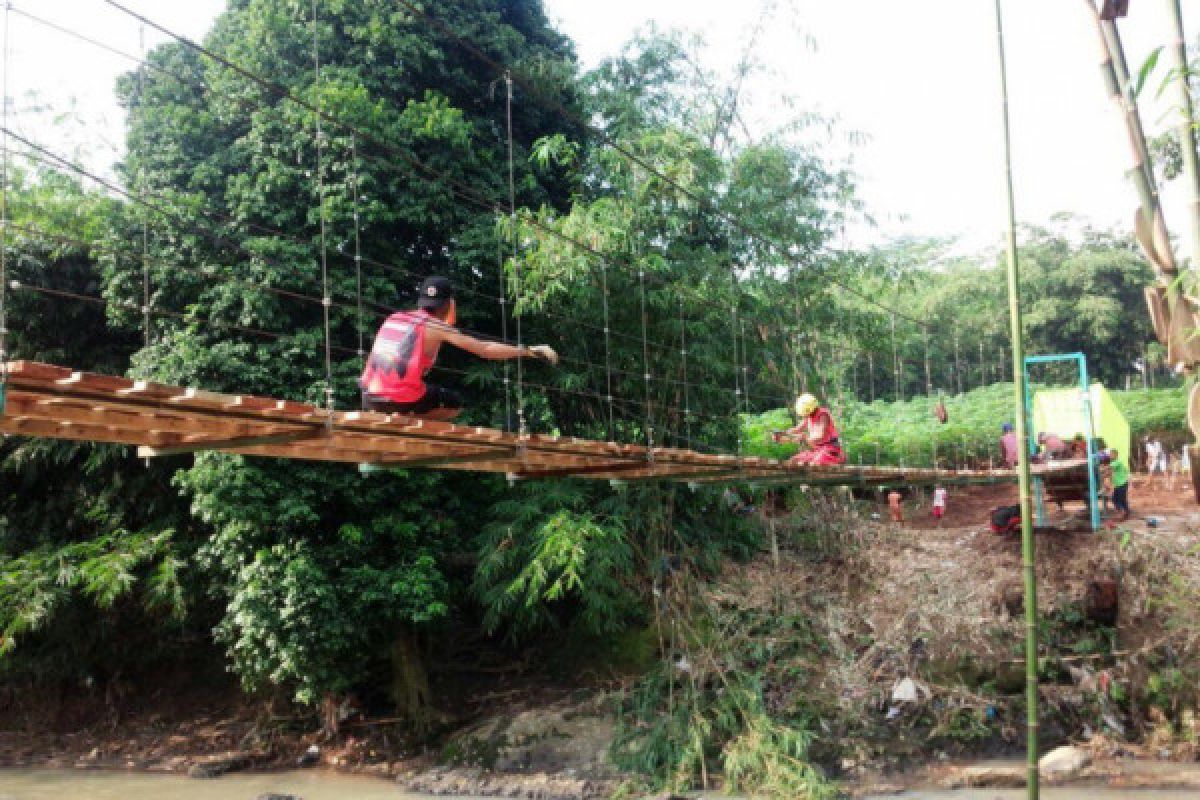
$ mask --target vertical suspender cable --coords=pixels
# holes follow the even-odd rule
[[[742,427],[740,415],[743,392],[740,382],[739,371],[740,362],[738,355],[738,333],[739,327],[737,279],[735,268],[731,267],[730,272],[732,290],[733,290],[731,310],[731,337],[733,352],[734,400],[733,407],[737,438],[736,443],[738,458],[742,456]]]
[[[611,358],[611,335],[609,301],[609,295],[606,259],[600,259],[601,286],[605,363],[606,385],[605,399],[607,404],[608,424],[608,438],[611,442],[616,440],[612,369]]]
[[[354,238],[353,242],[356,283],[356,304],[357,354],[360,360],[365,359],[365,322],[363,302],[362,260],[361,245],[360,184],[357,149],[357,136],[351,135],[351,157],[350,170],[352,197],[352,216],[354,228]]]
[[[330,321],[331,297],[328,278],[327,231],[323,166],[323,133],[320,110],[323,104],[321,93],[321,68],[319,46],[318,0],[313,0],[312,7],[313,56],[316,100],[315,129],[316,171],[319,212],[320,236],[320,254],[322,285],[322,297],[324,340],[325,391],[326,406],[331,412],[334,406],[334,388],[332,372],[332,355]],[[327,416],[327,424],[332,424],[332,416]]]
[[[874,370],[874,362],[873,351],[868,351],[868,374],[869,394],[870,402],[874,403],[876,398],[875,393]]]
[[[896,316],[893,312],[891,316],[891,335],[893,354],[894,392],[896,401],[902,401],[904,397],[901,382],[901,369],[898,348],[896,330]]]
[[[9,43],[9,34],[11,22],[10,3],[4,3],[3,58],[3,76],[0,80],[0,91],[3,108],[0,112],[2,127],[0,134],[0,215],[0,415],[5,412],[8,377],[7,326],[7,290],[8,286],[7,267],[8,232],[9,166],[8,129],[8,89],[10,48]]]
[[[504,78],[506,90],[506,122],[509,206],[512,266],[514,297],[514,312],[516,312],[515,302],[519,300],[521,294],[520,267],[518,260],[517,220],[515,190],[515,166],[512,112],[513,96],[513,82],[511,73],[506,71]],[[518,423],[518,431],[521,437],[525,437],[528,432],[524,401],[523,384],[523,356],[518,356],[516,368],[516,392]],[[514,317],[518,350],[523,352],[522,322],[520,313],[514,313]]]
[[[962,394],[963,390],[961,372],[960,357],[959,338],[956,332],[954,339],[954,349],[955,353],[953,370],[956,390],[956,394]]]
[[[143,279],[142,306],[144,341],[144,347],[149,348],[152,342],[151,295],[150,265],[148,255],[148,221],[145,209],[146,176],[143,158],[139,163],[138,178],[139,187],[138,191],[143,207],[140,211],[142,217],[141,232],[141,256]],[[144,108],[145,98],[145,72],[148,66],[144,63],[138,67],[138,105],[139,111]],[[139,27],[139,49],[142,61],[146,62],[145,43],[145,28],[144,24]],[[141,121],[144,131],[146,123],[144,115]]]
[[[7,269],[8,228],[9,160],[8,137],[8,102],[9,54],[10,4],[5,1],[4,8],[3,54],[3,76],[0,80],[0,91],[3,108],[0,112],[2,127],[0,131],[0,222],[0,415],[5,411],[8,375],[7,328],[7,290],[8,284]]]
[[[981,388],[987,384],[987,368],[984,353],[984,344],[981,338],[979,345],[980,373],[980,384]]]
[[[501,337],[503,341],[508,342],[508,324],[507,297],[504,264],[504,242],[498,235],[497,240],[497,260],[499,279],[499,288],[498,299],[501,324]],[[503,377],[502,381],[505,405],[504,430],[511,430],[512,422],[512,409],[511,366],[507,359],[503,364]]]
[[[749,374],[750,372],[748,350],[746,342],[746,330],[745,321],[743,318],[740,323],[741,339],[741,362],[743,394],[743,404],[745,411],[749,412],[750,408],[750,379]]]
[[[679,301],[681,358],[683,383],[684,403],[684,423],[685,433],[689,447],[692,440],[689,377],[687,355],[688,357],[686,330],[686,320],[684,310],[684,303],[681,295]]]
[[[929,335],[928,328],[924,328],[924,363],[926,390],[927,395],[932,399],[933,386],[931,370],[931,366],[929,344]]]
[[[645,269],[639,265],[642,348],[643,348],[643,369],[645,404],[645,430],[648,460],[653,460],[654,437],[653,430],[651,387],[651,375],[649,361],[648,334],[648,316],[646,298]]]

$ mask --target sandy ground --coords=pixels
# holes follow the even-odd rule
[[[1189,484],[1178,478],[1171,487],[1160,476],[1150,477],[1140,474],[1133,476],[1129,496],[1133,516],[1127,525],[1145,525],[1146,517],[1178,517],[1187,522],[1192,515],[1200,524],[1200,505],[1196,501]],[[947,509],[940,526],[944,528],[987,527],[989,511],[999,506],[1017,504],[1018,493],[1016,484],[999,484],[991,486],[949,487]],[[904,527],[915,530],[927,530],[939,527],[932,516],[930,489],[920,489],[913,492],[904,503]],[[1061,512],[1052,504],[1047,505],[1048,525],[1060,528],[1086,527],[1088,523],[1084,507],[1079,503],[1068,503]],[[879,513],[884,520],[888,519],[886,505],[880,503]],[[1106,524],[1112,525],[1112,519],[1106,519]]]

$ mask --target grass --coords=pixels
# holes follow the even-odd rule
[[[850,464],[929,465],[936,459],[941,465],[986,464],[990,457],[999,460],[998,442],[1001,424],[1013,419],[1013,384],[1002,383],[943,398],[949,415],[947,424],[940,424],[932,413],[935,401],[924,396],[901,402],[877,401],[869,404],[849,399],[843,409],[834,409]],[[1186,439],[1186,388],[1110,391],[1128,421],[1135,439],[1150,432],[1162,437],[1167,446],[1174,446]],[[795,446],[771,442],[770,433],[793,425],[788,409],[776,409],[757,415],[743,415],[743,428],[747,454],[783,458],[795,453]]]

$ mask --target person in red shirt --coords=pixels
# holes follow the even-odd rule
[[[426,382],[426,375],[435,363],[442,344],[450,344],[487,360],[506,360],[533,356],[557,365],[558,355],[548,346],[518,347],[499,342],[486,341],[464,333],[455,327],[456,303],[453,285],[446,277],[431,276],[420,285],[417,310],[396,312],[389,316],[379,330],[359,382],[364,410],[405,414],[439,420],[451,420],[461,412],[463,401],[457,392]]]
[[[1019,459],[1019,444],[1011,423],[1004,423],[1002,426],[1002,435],[1000,441],[1000,446],[1003,459],[1006,467],[1011,468],[1017,466]]]
[[[830,412],[821,406],[813,395],[805,393],[796,398],[795,409],[799,423],[791,429],[772,434],[775,442],[787,441],[801,444],[802,449],[790,459],[790,463],[805,465],[839,465],[845,463],[845,454],[840,445],[839,434]]]

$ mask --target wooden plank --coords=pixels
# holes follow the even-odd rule
[[[478,449],[467,452],[458,451],[425,457],[415,457],[373,462],[366,462],[383,469],[431,467],[455,464],[459,465],[472,463],[477,464],[493,461],[504,461],[511,460],[516,453],[515,448],[507,451],[500,451],[493,449],[482,450]]]
[[[209,450],[225,450],[266,445],[285,444],[322,437],[327,433],[320,428],[308,428],[265,435],[255,435],[230,438],[189,438],[180,444],[162,448],[154,447],[139,447],[138,455],[145,458],[170,456]]]

